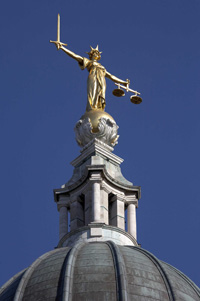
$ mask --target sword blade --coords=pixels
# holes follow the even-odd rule
[[[58,14],[57,27],[57,41],[60,42],[60,14]]]

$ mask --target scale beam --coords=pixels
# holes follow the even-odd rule
[[[128,92],[132,92],[138,94],[136,95],[140,95],[141,94],[137,91],[130,89],[129,86],[126,87],[120,84],[116,83],[114,84],[118,86],[118,88],[122,88],[126,90]]]

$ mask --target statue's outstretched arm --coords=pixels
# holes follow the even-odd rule
[[[124,81],[120,79],[106,71],[106,75],[105,76],[110,79],[116,83],[123,84],[127,85],[129,82],[128,80]]]
[[[62,50],[71,57],[77,61],[78,61],[79,64],[83,64],[83,57],[80,56],[76,54],[68,49],[61,45],[60,49]]]
[[[83,64],[83,57],[80,56],[71,51],[63,46],[64,45],[68,45],[61,42],[59,41],[61,40],[55,41],[51,41],[50,39],[50,42],[55,44],[57,48],[57,50],[61,49],[67,54],[74,59],[81,65]]]

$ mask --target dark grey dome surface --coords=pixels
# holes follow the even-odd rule
[[[189,301],[200,300],[200,289],[187,277],[182,273],[173,267],[159,260],[149,252],[137,247],[125,246],[119,246],[111,242],[94,242],[77,244],[72,248],[60,248],[49,252],[38,258],[32,265],[9,280],[0,290],[0,301],[7,300],[39,301],[40,300],[68,300],[79,301],[90,300],[95,301],[110,300],[134,300],[138,301],[155,300],[181,300]]]

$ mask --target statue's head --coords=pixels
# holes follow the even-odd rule
[[[88,51],[87,54],[88,54],[90,59],[95,60],[100,60],[101,56],[102,51],[101,53],[98,49],[98,45],[97,44],[96,48],[93,48],[90,46],[91,49],[89,53]]]

